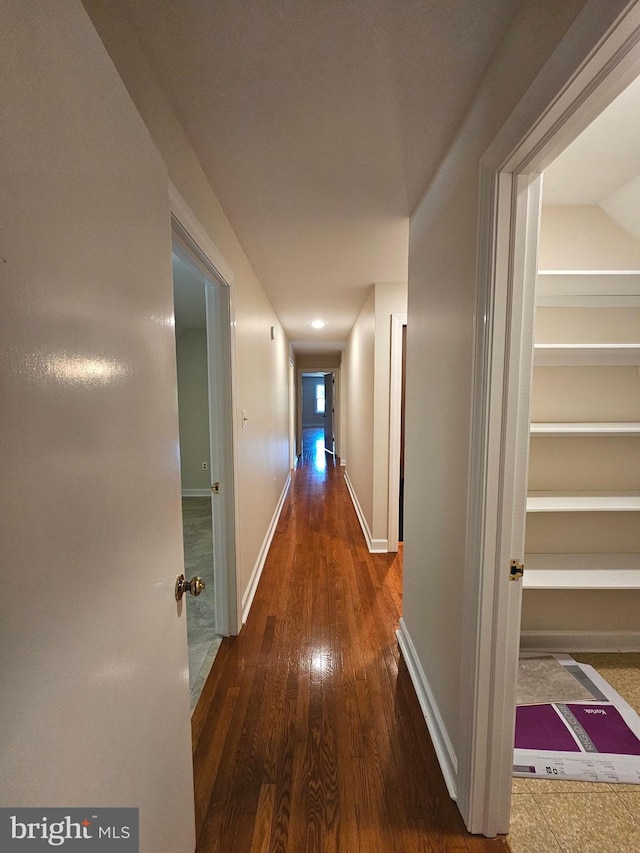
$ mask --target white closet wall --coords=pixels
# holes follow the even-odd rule
[[[640,244],[599,210],[568,207],[543,209],[537,299],[527,515],[526,550],[522,621],[523,645],[561,648],[563,639],[574,649],[587,648],[635,647],[640,641]],[[584,261],[584,223],[591,227],[588,258]]]

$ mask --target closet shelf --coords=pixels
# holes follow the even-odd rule
[[[640,363],[640,335],[629,334],[630,316],[608,309],[640,309],[640,269],[614,270],[539,270],[536,285],[536,305],[548,309],[538,313],[538,340],[534,347],[534,367],[632,367],[634,375]],[[571,549],[570,539],[563,539],[563,524],[545,532],[545,525],[537,529],[538,547],[546,550],[553,546],[538,537],[552,535],[559,553],[526,553],[523,588],[528,590],[619,591],[640,590],[640,553],[562,553]],[[616,484],[636,484],[615,475],[616,467],[611,468],[611,489],[604,491],[576,491],[565,488],[578,461],[568,458],[567,476],[557,483],[561,489],[529,491],[526,507],[529,521],[533,523],[533,513],[546,513],[539,520],[559,521],[561,513],[597,513],[601,515],[581,516],[585,525],[605,529],[606,548],[616,549],[615,525],[619,520],[636,527],[636,517],[628,514],[640,512],[640,490],[615,489]],[[533,422],[530,427],[531,439],[536,438],[535,451],[537,461],[542,460],[548,471],[561,448],[556,442],[547,443],[545,437],[640,436],[640,422],[614,422],[615,410],[603,403],[601,407],[605,420],[597,422]],[[583,393],[578,386],[586,377],[578,371],[565,376],[567,408],[558,408],[556,417],[572,417],[572,391]],[[598,438],[599,465],[603,461],[600,452],[614,446]],[[617,455],[624,451],[625,443],[614,442]],[[552,310],[556,309],[603,309],[591,312]],[[550,393],[545,383],[540,383],[539,394]],[[595,451],[597,447],[591,443],[582,448]],[[595,338],[608,343],[586,343]],[[576,447],[574,437],[567,446]],[[635,447],[635,439],[625,448]],[[585,330],[598,328],[597,334]],[[628,544],[622,549],[638,547]]]
[[[640,365],[640,344],[535,344],[534,351],[534,366],[627,366]]]
[[[587,271],[569,271],[547,270],[538,272],[536,291],[536,304],[541,307],[640,307],[640,270],[630,270],[608,271],[603,270]]]
[[[531,424],[530,431],[532,436],[625,436],[640,435],[640,423],[602,422],[576,422],[548,423],[538,422]]]
[[[573,554],[525,554],[525,572],[523,580],[524,589],[640,589],[640,554]]]
[[[578,493],[530,492],[527,498],[526,509],[528,513],[541,512],[631,512],[640,511],[640,493]]]

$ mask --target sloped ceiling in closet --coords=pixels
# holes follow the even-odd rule
[[[640,240],[640,77],[625,89],[552,164],[544,173],[543,197],[545,205],[597,205],[630,234]]]

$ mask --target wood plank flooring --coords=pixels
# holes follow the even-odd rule
[[[510,850],[503,839],[490,840],[469,835],[448,795],[407,670],[399,654],[395,633],[401,609],[401,556],[370,554],[367,549],[339,467],[322,450],[316,455],[315,439],[307,434],[302,462],[295,473],[248,620],[237,638],[224,639],[192,720],[198,853],[252,853],[274,851],[294,853],[392,853],[454,853]]]

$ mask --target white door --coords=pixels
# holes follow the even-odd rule
[[[129,806],[139,808],[142,853],[190,853],[195,848],[185,610],[174,599],[175,578],[183,570],[167,172],[81,5],[64,0],[36,4],[7,0],[0,6],[0,322],[0,466],[2,471],[0,550],[5,586],[0,605],[3,757],[0,767],[0,805],[15,807]]]
[[[296,432],[296,398],[295,375],[295,366],[293,360],[289,359],[289,366],[288,382],[289,388],[289,461],[290,469],[294,469],[296,462],[297,451]]]
[[[407,314],[391,314],[390,374],[389,405],[390,416],[389,421],[389,466],[388,489],[388,546],[390,552],[397,552],[400,537],[400,508],[403,500],[404,486],[404,403]]]
[[[333,455],[334,452],[334,407],[334,401],[333,386],[334,378],[332,373],[324,374],[325,400],[324,427],[324,440],[325,450]]]

